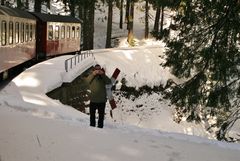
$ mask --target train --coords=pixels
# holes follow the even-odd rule
[[[30,12],[25,11],[15,8],[11,8],[4,6],[0,6],[0,81],[6,79],[14,69],[17,69],[24,64],[34,61],[35,62],[49,58],[65,54],[71,54],[80,51],[81,45],[81,25],[82,21],[74,17],[69,16],[55,15],[42,13]]]

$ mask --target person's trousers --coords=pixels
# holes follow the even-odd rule
[[[106,104],[105,102],[103,103],[98,103],[90,102],[90,126],[94,126],[95,128],[96,124],[96,109],[98,112],[98,128],[103,128],[104,122],[105,108]]]

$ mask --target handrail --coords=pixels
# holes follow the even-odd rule
[[[65,60],[65,71],[68,72],[71,68],[72,70],[74,64],[74,66],[78,65],[76,64],[79,63],[90,56],[93,56],[93,52],[89,50],[88,51],[78,52],[75,53],[77,54],[72,57]]]

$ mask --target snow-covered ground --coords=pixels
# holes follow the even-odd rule
[[[128,86],[138,88],[146,85],[150,87],[158,86],[162,85],[164,87],[170,78],[176,82],[180,81],[170,74],[168,68],[164,68],[159,64],[163,64],[164,59],[160,58],[163,57],[163,47],[159,46],[153,46],[153,45],[146,47],[124,48],[108,49],[104,49],[94,50],[93,52],[99,64],[103,66],[106,70],[107,75],[111,76],[111,75],[115,68],[119,68],[121,71],[119,78],[119,82],[125,77],[127,87]],[[126,124],[136,125],[141,127],[148,128],[158,129],[171,132],[176,132],[206,137],[213,138],[213,136],[209,135],[201,124],[196,124],[184,122],[183,121],[180,125],[173,121],[173,107],[167,105],[171,104],[167,100],[163,99],[161,93],[154,93],[150,94],[144,94],[138,98],[130,99],[125,98],[121,95],[115,96],[118,103],[118,108],[113,111],[114,118],[112,119],[116,122]],[[121,82],[117,86],[121,86]]]
[[[101,161],[114,161],[131,160],[144,161],[148,160],[183,161],[209,161],[213,161],[217,160],[222,161],[235,161],[239,160],[240,145],[221,142],[200,137],[181,134],[175,132],[183,127],[187,130],[190,126],[179,125],[171,121],[171,116],[169,109],[166,104],[156,101],[158,95],[154,94],[150,96],[143,95],[141,99],[149,102],[145,104],[162,110],[153,111],[152,118],[154,119],[146,121],[146,126],[160,125],[155,129],[143,128],[126,124],[126,122],[134,122],[134,116],[128,120],[118,123],[119,121],[115,122],[109,118],[105,121],[106,123],[104,129],[100,129],[89,127],[89,117],[69,106],[63,105],[57,100],[53,100],[47,97],[45,93],[55,88],[65,81],[71,81],[86,68],[96,63],[96,62],[106,66],[107,74],[111,73],[116,66],[122,70],[120,78],[124,76],[132,81],[132,85],[136,86],[143,83],[142,80],[147,84],[164,83],[167,70],[162,69],[161,66],[151,67],[158,63],[157,59],[161,48],[147,47],[130,49],[120,49],[98,50],[94,51],[95,55],[95,60],[91,57],[89,57],[75,67],[69,72],[65,72],[64,65],[64,61],[71,56],[64,56],[48,60],[32,67],[23,72],[9,83],[5,88],[0,91],[0,125],[1,129],[0,138],[0,155],[1,161],[17,161],[52,160],[64,161],[68,160]],[[114,110],[114,117],[120,116],[123,120],[128,118],[122,111],[123,106],[130,108],[142,102],[129,102],[122,100],[121,106]],[[152,72],[159,72],[160,79],[154,79],[148,76]],[[138,80],[133,80],[135,71],[139,72],[138,76],[143,79]],[[138,71],[138,68],[142,68],[138,64],[144,65],[144,69]],[[149,59],[141,59],[147,55]],[[142,114],[142,119],[147,116]]]
[[[98,5],[100,9],[100,10],[96,9],[95,20],[95,29],[98,31],[94,33],[94,49],[100,49],[105,48],[106,39],[107,25],[107,10],[108,12],[107,4],[104,5],[100,3]],[[155,41],[149,41],[144,39],[145,15],[144,9],[145,5],[144,1],[141,3],[135,3],[134,18],[133,32],[135,41],[135,45],[143,45],[151,43],[155,45],[159,43]],[[119,29],[119,24],[120,18],[119,20],[120,10],[116,7],[113,8],[112,38],[116,38],[120,40],[120,44],[116,46],[119,47],[126,47],[130,46],[126,43],[126,39],[128,32],[126,28],[127,28],[127,24],[124,22],[123,25],[123,29]],[[153,29],[155,12],[152,8],[150,8],[149,13],[149,27],[150,31]],[[171,18],[170,14],[171,15],[168,11],[165,15],[165,18],[164,25],[167,26],[170,24]],[[149,38],[152,38],[151,34],[149,34]],[[123,11],[125,16],[125,8]],[[124,16],[123,22],[124,20],[125,22],[125,17]]]

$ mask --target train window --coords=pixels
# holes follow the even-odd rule
[[[49,25],[48,30],[48,39],[51,40],[53,39],[53,26],[51,25]]]
[[[75,27],[73,25],[72,30],[72,38],[75,38]]]
[[[29,24],[27,22],[26,26],[25,39],[27,43],[29,40]]]
[[[33,27],[31,23],[30,25],[30,29],[29,36],[29,40],[32,41],[33,35]]]
[[[19,23],[17,21],[15,24],[15,37],[16,41],[15,39],[16,43],[19,43]]]
[[[56,26],[55,29],[55,38],[56,40],[59,39],[59,26]]]
[[[65,26],[62,26],[61,29],[61,38],[64,39],[65,37]]]
[[[36,32],[35,27],[36,29],[36,24],[33,24],[32,31],[32,32],[33,37],[32,35],[33,39],[34,41],[36,38],[36,33],[35,35]]]
[[[67,26],[67,38],[70,38],[70,26]]]
[[[1,33],[1,43],[2,45],[6,45],[7,29],[7,25],[6,21],[2,21],[1,26],[1,30],[2,28]]]
[[[13,23],[11,20],[9,23],[9,44],[13,44]]]
[[[78,38],[80,34],[80,27],[77,27],[76,32],[76,37]]]
[[[24,41],[24,26],[25,28],[24,23],[21,23],[21,31],[20,36],[22,44]]]

